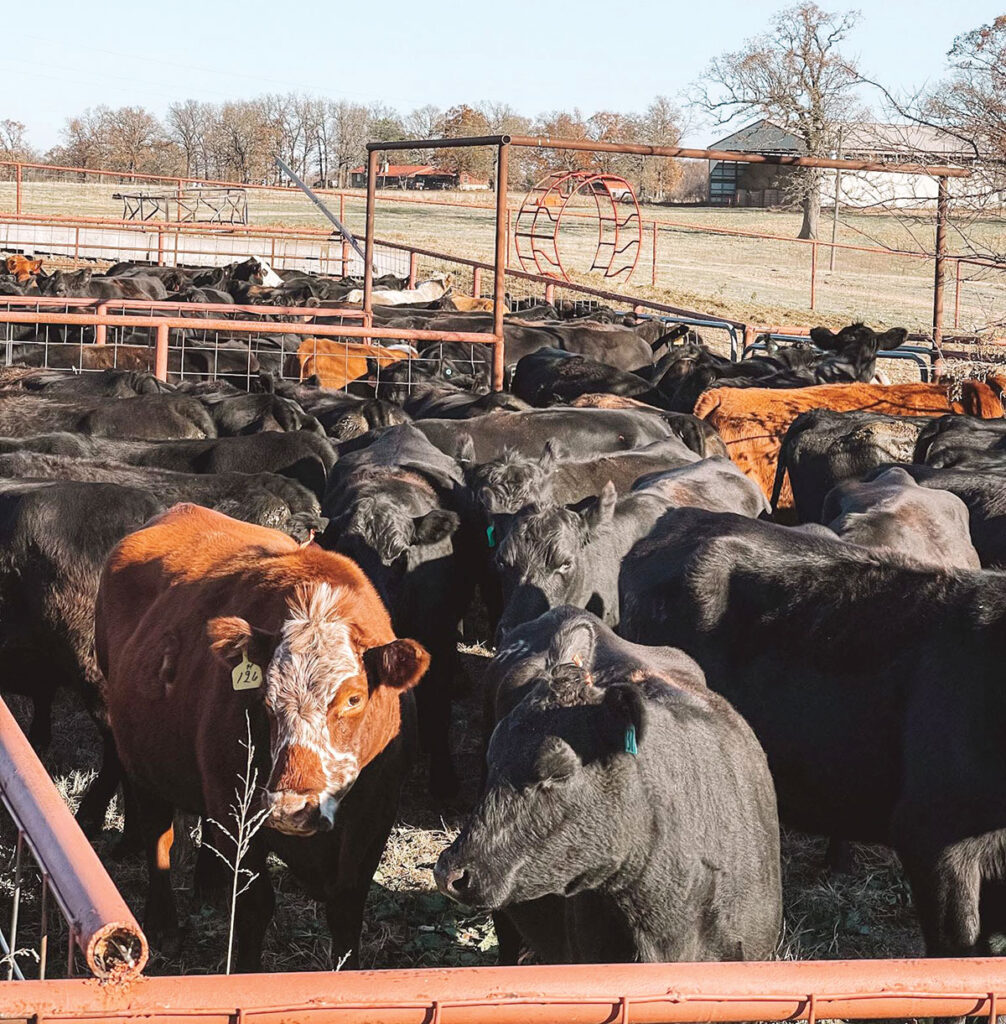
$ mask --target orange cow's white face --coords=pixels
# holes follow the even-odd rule
[[[415,641],[400,639],[379,647],[364,649],[357,629],[339,613],[347,594],[342,588],[324,583],[298,589],[290,599],[288,615],[277,635],[256,630],[242,619],[228,617],[211,620],[207,628],[214,650],[231,666],[239,665],[245,656],[263,669],[262,697],[269,721],[271,766],[266,788],[267,825],[290,835],[305,835],[332,829],[338,808],[363,768],[388,742],[381,718],[389,714],[389,702],[376,699],[382,686],[403,691],[417,684],[430,662],[427,652]]]

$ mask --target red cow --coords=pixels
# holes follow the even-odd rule
[[[250,720],[267,826],[257,834],[242,865],[258,876],[237,904],[238,970],[259,969],[263,937],[274,907],[265,855],[274,850],[315,897],[325,902],[335,960],[355,967],[365,898],[395,816],[400,788],[414,744],[414,708],[410,693],[428,667],[429,655],[416,641],[395,638],[388,615],[372,585],[351,560],[313,545],[301,546],[285,534],[240,522],[205,508],[185,504],[174,507],[124,539],[112,550],[103,572],[96,604],[95,640],[115,742],[134,794],[150,872],[145,924],[150,942],[166,949],[177,943],[178,925],[170,883],[173,810],[181,808],[232,827],[231,810],[245,765],[246,712]],[[213,827],[207,841],[230,857],[234,846]]]

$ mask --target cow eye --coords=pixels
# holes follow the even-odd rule
[[[355,708],[359,706],[362,702],[362,696],[355,694],[348,699],[347,704],[348,708]]]
[[[558,567],[557,572],[561,574],[565,574],[572,570],[572,562],[566,562]]]

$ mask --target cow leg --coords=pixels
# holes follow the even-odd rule
[[[365,844],[355,841],[351,830],[343,835],[340,845],[338,868],[334,887],[326,887],[325,906],[326,919],[332,938],[332,960],[334,969],[360,969],[360,941],[365,903],[373,877],[382,856],[394,811],[394,805],[390,803],[386,806],[392,813],[385,827],[366,828],[366,834],[372,838]]]
[[[265,846],[254,840],[241,865],[242,869],[252,872],[253,878],[245,892],[238,896],[235,913],[235,929],[237,936],[236,970],[240,973],[254,973],[261,970],[261,959],[265,933],[272,918],[275,906],[274,890],[268,872]]]
[[[450,741],[451,699],[456,652],[453,646],[441,644],[429,648],[432,656],[429,672],[416,691],[418,725],[421,748],[429,756],[430,772],[430,790],[435,798],[448,799],[458,794],[459,783],[452,759]]]
[[[86,836],[91,840],[102,831],[108,807],[123,779],[122,768],[111,730],[106,726],[100,726],[103,748],[101,766],[97,776],[88,788],[77,811],[76,818],[78,823]]]
[[[146,853],[148,872],[148,889],[144,917],[144,930],[151,945],[165,955],[173,955],[179,947],[180,933],[170,875],[170,854],[173,841],[173,807],[164,799],[144,791],[138,802],[141,820],[140,826]]]
[[[975,855],[968,856],[963,849],[948,847],[936,858],[902,856],[902,862],[908,875],[928,957],[980,956],[981,934],[980,909],[981,876],[980,861]]]
[[[520,955],[525,946],[519,930],[505,911],[495,911],[491,914],[498,944],[498,962],[500,966],[518,966]]]
[[[28,738],[34,750],[38,753],[48,750],[52,737],[52,710],[54,691],[49,689],[44,689],[32,696],[33,713],[28,733]]]

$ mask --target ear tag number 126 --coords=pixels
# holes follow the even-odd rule
[[[242,652],[242,662],[232,670],[232,687],[236,691],[255,689],[261,687],[263,678],[262,668],[249,660],[246,652]]]

